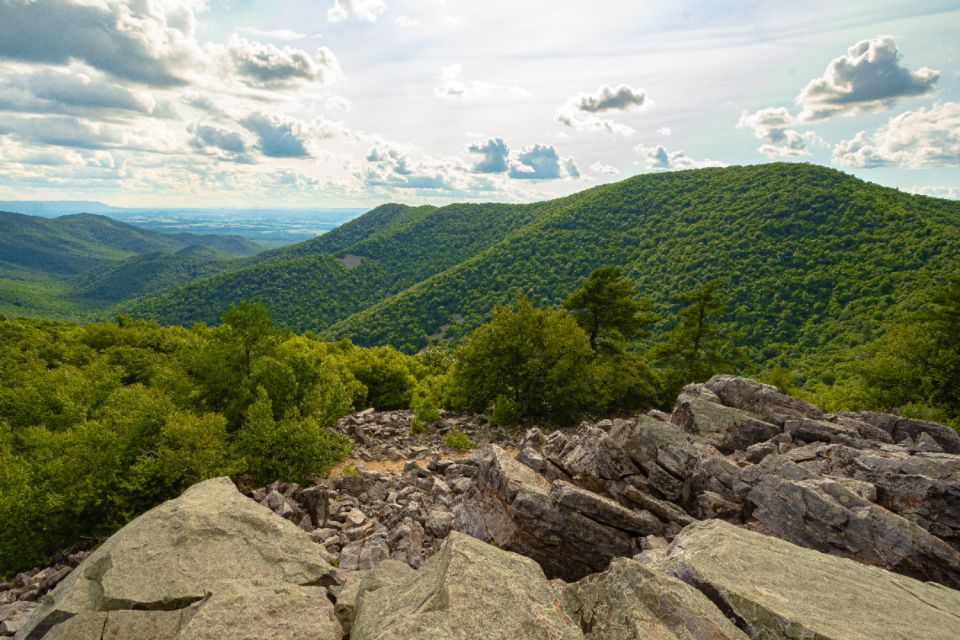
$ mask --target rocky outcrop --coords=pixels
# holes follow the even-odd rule
[[[747,636],[735,625],[702,593],[693,587],[660,571],[655,571],[632,559],[618,558],[613,561],[607,571],[584,578],[576,583],[568,585],[562,591],[565,610],[578,622],[587,640],[636,640],[659,639],[694,640],[746,640]]]
[[[956,638],[960,623],[960,592],[930,583],[925,583],[890,572],[803,548],[717,520],[695,523],[683,531],[673,541],[663,566],[666,571],[707,595],[753,638],[815,638],[825,640],[874,640],[878,638],[922,640],[947,640]]]
[[[321,558],[309,535],[241,495],[229,479],[221,478],[197,484],[175,500],[169,501],[140,516],[108,540],[53,590],[27,624],[18,633],[17,638],[119,639],[248,638],[304,637],[337,640],[343,636],[325,588],[339,582],[338,572]]]
[[[453,531],[447,539],[442,551],[427,561],[419,571],[399,572],[389,565],[382,565],[364,577],[360,585],[351,637],[355,640],[402,640],[418,638],[513,640],[576,640],[583,637],[580,628],[560,607],[558,593],[545,578],[538,564],[520,555],[502,551],[468,536]]]
[[[306,487],[281,482],[256,488],[222,479],[205,482],[132,522],[93,553],[66,553],[54,567],[19,575],[0,585],[0,635],[36,638],[309,638],[527,637],[629,640],[644,638],[945,638],[960,619],[960,435],[941,425],[877,413],[830,414],[760,382],[721,375],[685,388],[671,414],[661,412],[584,424],[572,431],[529,430],[518,444],[488,444],[469,456],[443,449],[439,433],[456,425],[482,441],[502,440],[479,420],[447,413],[431,433],[411,436],[408,412],[364,412],[343,418],[336,427],[357,441],[359,455],[339,475]]]
[[[640,551],[641,537],[661,531],[663,523],[649,512],[628,509],[611,499],[558,479],[551,481],[516,460],[504,450],[494,445],[479,453],[473,485],[454,510],[458,529],[481,539],[492,541],[502,548],[522,554],[538,561],[548,576],[575,579],[604,569],[612,557],[631,556]]]

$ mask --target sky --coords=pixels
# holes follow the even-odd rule
[[[455,201],[532,201],[563,195],[641,173],[779,161],[817,162],[901,190],[960,200],[960,1],[693,0],[521,0],[0,0],[0,199],[95,200],[127,207],[365,207],[387,202],[442,204]]]

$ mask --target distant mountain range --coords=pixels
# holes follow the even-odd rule
[[[0,211],[0,312],[61,317],[86,317],[104,306],[180,284],[224,270],[235,258],[251,256],[261,250],[260,246],[241,237],[213,234],[202,235],[185,233],[167,234],[142,229],[101,215],[75,214],[52,219]]]
[[[385,204],[319,238],[257,255],[229,270],[123,305],[131,312],[170,323],[216,322],[220,312],[239,299],[264,301],[279,321],[297,330],[315,329],[330,338],[349,338],[363,345],[388,343],[413,351],[433,338],[456,336],[487,319],[493,306],[525,293],[539,304],[558,304],[595,266],[620,264],[665,316],[678,309],[678,294],[717,276],[726,279],[733,300],[730,316],[755,358],[767,363],[801,354],[831,352],[872,338],[884,323],[921,304],[927,289],[960,263],[960,202],[910,195],[819,166],[791,163],[772,164],[642,175],[550,201],[526,205],[492,204],[455,204],[443,207]]]

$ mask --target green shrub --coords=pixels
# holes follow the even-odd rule
[[[466,451],[474,449],[476,445],[471,440],[468,435],[459,429],[455,428],[449,431],[448,431],[444,438],[444,443],[447,448],[459,451]]]
[[[495,426],[513,426],[519,424],[522,419],[522,408],[517,401],[502,394],[499,394],[494,402],[493,408],[490,419],[491,424]]]

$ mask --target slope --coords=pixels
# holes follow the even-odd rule
[[[350,337],[362,345],[389,342],[416,346],[458,316],[466,317],[466,330],[485,320],[494,304],[508,302],[522,291],[541,304],[558,304],[595,266],[619,263],[664,313],[676,310],[677,294],[714,277],[727,278],[733,299],[732,316],[746,344],[755,348],[754,357],[765,362],[802,352],[831,349],[862,342],[873,335],[883,321],[919,304],[923,291],[960,263],[960,203],[909,195],[867,183],[840,172],[816,166],[783,163],[640,176],[553,202],[535,221],[471,259],[334,325],[326,333],[330,338]]]
[[[297,330],[316,329],[329,325],[470,258],[531,221],[537,214],[539,207],[502,204],[459,204],[441,208],[385,205],[324,235],[306,242],[265,253],[253,259],[249,266],[191,283],[187,286],[125,305],[132,313],[171,323],[216,322],[221,312],[240,299],[263,301],[279,321]]]

